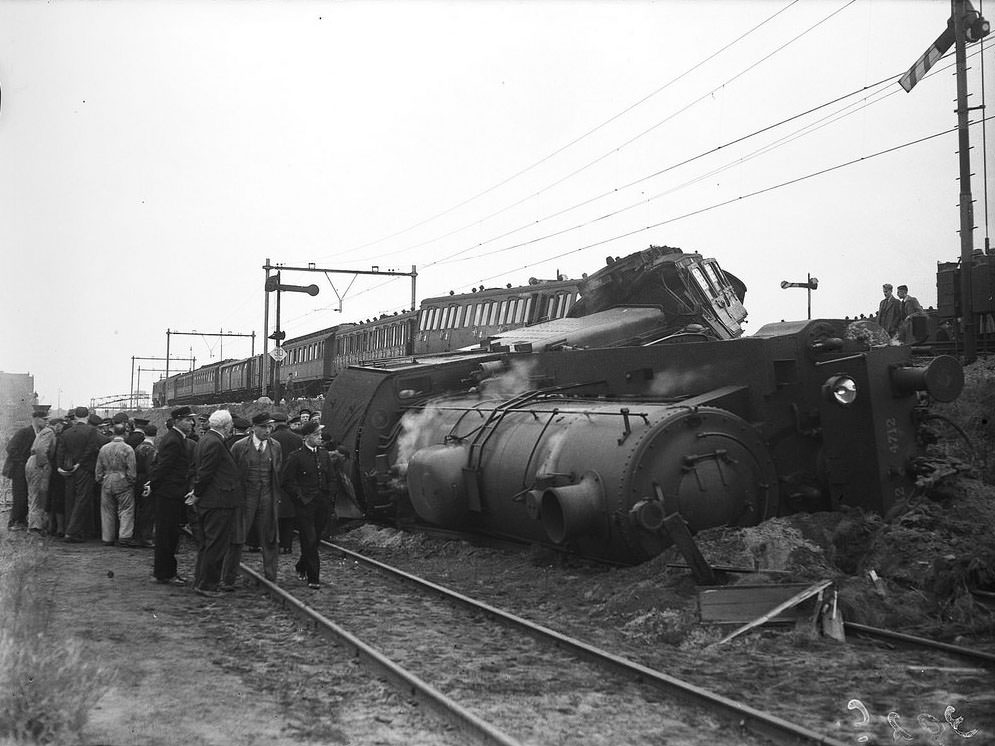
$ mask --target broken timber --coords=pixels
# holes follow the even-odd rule
[[[713,570],[701,553],[693,539],[682,516],[678,513],[672,513],[663,519],[664,529],[687,562],[697,583],[707,585],[714,585],[716,581]]]
[[[766,613],[731,632],[714,645],[720,645],[725,643],[745,632],[770,620],[782,612],[799,604],[822,591],[832,584],[833,580],[825,580],[812,585],[771,609]]]

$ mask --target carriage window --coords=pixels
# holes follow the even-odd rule
[[[556,296],[550,296],[546,304],[545,316],[548,320],[555,317],[556,303]]]
[[[719,289],[722,292],[731,292],[732,290],[731,284],[720,267],[714,262],[709,262],[705,266],[713,280],[715,287]]]
[[[714,297],[716,293],[709,283],[707,279],[702,272],[700,267],[696,266],[691,266],[689,269],[689,273],[696,283],[709,299]]]

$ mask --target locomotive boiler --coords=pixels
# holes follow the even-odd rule
[[[913,366],[907,346],[872,347],[846,337],[846,321],[818,320],[767,325],[751,338],[717,339],[696,332],[695,324],[662,336],[632,333],[651,311],[644,305],[620,306],[584,317],[602,332],[592,340],[589,330],[574,330],[591,345],[580,345],[559,325],[544,336],[542,326],[530,328],[525,345],[516,343],[516,330],[484,348],[463,355],[405,361],[374,368],[353,367],[340,374],[327,394],[323,420],[352,455],[353,479],[366,514],[560,546],[590,557],[626,563],[646,561],[671,544],[663,518],[678,513],[693,531],[720,525],[746,526],[779,514],[852,506],[883,513],[915,490],[917,458],[925,448],[919,429],[926,402],[956,399],[964,382],[959,362],[944,356],[923,367]],[[614,341],[604,334],[607,327],[617,329]]]

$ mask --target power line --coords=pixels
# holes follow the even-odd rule
[[[494,212],[465,224],[444,234],[398,250],[379,255],[385,258],[417,249],[461,232],[504,213],[533,199],[556,187],[624,149],[713,95],[718,91],[734,82],[738,79],[826,22],[853,4],[857,0],[850,0],[846,4],[826,16],[792,38],[754,62],[725,81],[643,131],[585,164],[534,192]],[[508,179],[492,188],[466,200],[450,210],[421,222],[419,226],[470,202],[509,181],[514,177]],[[745,36],[776,16],[775,14],[743,36]],[[537,163],[515,175],[521,175],[539,163]],[[357,248],[363,248],[373,244],[367,244]],[[561,152],[566,146],[553,154]],[[433,266],[433,262],[424,266]],[[649,96],[642,100],[648,100]]]
[[[354,247],[333,256],[355,252],[409,232],[430,222],[446,215],[499,188],[537,167],[585,139],[649,100],[730,48],[765,25],[797,3],[800,0],[792,0],[788,4],[746,32],[692,66],[652,92],[556,150],[499,182],[443,211],[422,220],[394,233]],[[411,248],[417,248],[425,244],[420,244]],[[465,230],[466,226],[455,231]],[[451,233],[439,238],[448,237]],[[391,255],[385,253],[384,258]]]
[[[478,282],[485,282],[550,261],[562,258],[582,251],[636,235],[640,233],[691,217],[788,186],[890,153],[957,131],[957,126],[946,130],[879,151],[868,156],[864,156],[751,192],[646,226],[574,249],[560,253],[514,269],[478,280]],[[986,117],[971,123],[971,126],[989,121],[994,117]]]

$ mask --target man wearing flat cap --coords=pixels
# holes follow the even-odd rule
[[[156,460],[150,472],[149,481],[154,505],[155,527],[155,551],[153,572],[156,582],[162,584],[185,585],[186,581],[177,571],[176,550],[179,542],[180,526],[184,521],[186,511],[185,500],[190,490],[192,455],[186,440],[196,424],[196,416],[189,407],[184,406],[171,411],[172,427],[162,436]]]
[[[110,440],[102,435],[92,423],[101,419],[83,407],[77,407],[75,411],[76,422],[63,432],[57,447],[56,461],[66,481],[65,506],[66,526],[65,542],[80,543],[86,540],[88,534],[93,531],[95,519],[100,515],[95,511],[94,498],[96,493],[95,470],[99,449]]]
[[[280,443],[270,437],[273,420],[268,412],[261,412],[251,418],[252,434],[234,443],[230,450],[239,470],[245,495],[245,514],[233,536],[231,550],[225,558],[223,573],[223,585],[233,585],[241,555],[241,548],[246,539],[249,528],[254,525],[257,529],[262,553],[265,579],[276,581],[278,562],[278,503],[281,493],[279,478],[283,463],[283,456]]]
[[[298,578],[307,583],[311,589],[320,588],[320,564],[318,544],[333,506],[333,499],[336,467],[326,449],[322,447],[321,424],[312,420],[303,424],[301,431],[304,445],[289,455],[282,476],[282,485],[285,492],[293,500],[300,541],[301,556],[296,566]]]
[[[50,476],[52,469],[51,465],[55,455],[55,430],[49,426],[48,419],[49,405],[35,406],[33,414],[33,426],[37,432],[31,447],[31,454],[25,466],[25,472],[28,489],[28,530],[33,533],[41,534],[47,531],[47,499]]]

